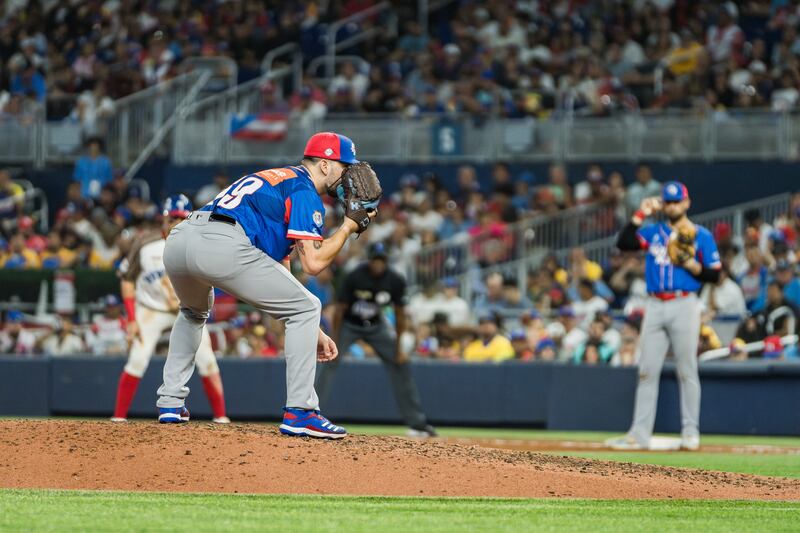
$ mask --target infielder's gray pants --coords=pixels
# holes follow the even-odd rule
[[[695,294],[665,302],[652,297],[647,301],[640,339],[639,381],[637,387],[633,423],[629,432],[642,446],[647,446],[653,432],[661,371],[670,344],[675,357],[680,396],[682,437],[698,436],[701,392],[698,371],[697,353],[701,323],[701,306]]]
[[[316,355],[321,309],[320,300],[313,295],[286,269],[254,246],[239,226],[208,220],[209,212],[195,212],[171,232],[167,240],[164,255],[165,268],[180,301],[181,310],[171,332],[168,355],[164,369],[164,382],[158,391],[158,407],[181,407],[190,391],[186,384],[194,371],[195,355],[200,343],[202,330],[213,303],[213,286],[218,288],[286,323],[285,340],[287,396],[286,407],[318,409],[319,403],[314,387]]]
[[[333,361],[325,364],[320,369],[317,385],[320,397],[324,399],[328,397],[338,363],[346,350],[357,340],[362,339],[374,349],[383,362],[388,372],[395,399],[405,423],[410,427],[421,428],[428,424],[422,409],[419,394],[410,372],[410,365],[406,362],[399,365],[396,361],[396,338],[385,324],[369,327],[363,327],[349,324],[345,322],[341,327],[338,340],[338,346],[340,350],[340,357]]]

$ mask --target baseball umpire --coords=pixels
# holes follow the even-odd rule
[[[701,306],[697,295],[705,282],[714,283],[719,279],[721,265],[718,251],[711,233],[705,228],[691,223],[686,214],[690,206],[688,190],[681,182],[674,181],[664,184],[661,200],[656,197],[643,199],[639,209],[618,236],[617,247],[624,251],[646,250],[645,275],[648,295],[640,339],[639,381],[637,388],[632,426],[625,436],[605,441],[608,446],[615,449],[648,449],[654,426],[661,369],[670,346],[675,357],[680,394],[681,424],[681,448],[691,450],[699,449],[700,382],[698,374],[697,353],[701,323]],[[663,210],[667,220],[642,227],[643,219]]]
[[[300,165],[265,170],[246,175],[218,194],[215,199],[175,227],[168,236],[164,254],[164,263],[180,303],[180,312],[172,330],[163,384],[158,391],[159,422],[188,422],[189,414],[184,404],[190,390],[185,386],[193,372],[202,330],[213,302],[213,288],[216,287],[285,322],[285,344],[287,396],[280,432],[289,435],[305,435],[322,438],[342,438],[347,434],[345,429],[333,424],[320,414],[318,397],[314,389],[316,362],[334,360],[338,354],[335,343],[320,329],[321,303],[290,273],[288,256],[294,248],[305,272],[314,276],[332,262],[350,235],[364,231],[374,216],[382,192],[377,177],[368,164],[358,162],[352,140],[340,134],[325,132],[313,135],[308,141]],[[326,192],[344,202],[345,216],[342,225],[327,238],[323,237],[324,209],[320,196]]]
[[[405,328],[406,283],[402,276],[388,267],[386,250],[383,243],[375,242],[368,249],[368,261],[347,273],[337,290],[337,304],[333,324],[333,338],[344,351],[358,340],[362,340],[373,348],[384,364],[389,374],[391,385],[402,416],[409,429],[408,435],[418,437],[436,437],[435,429],[429,424],[422,410],[418,391],[412,378],[408,361],[400,349],[400,337]],[[321,368],[318,379],[317,387],[321,398],[327,398],[338,362],[334,362]],[[393,307],[395,318],[394,332],[383,314],[384,307]]]

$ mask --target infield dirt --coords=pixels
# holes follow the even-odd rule
[[[324,441],[280,436],[275,426],[248,424],[217,425],[193,422],[185,425],[160,425],[150,422],[117,423],[90,421],[38,420],[0,420],[0,487],[153,491],[438,496],[565,497],[632,499],[644,498],[800,500],[800,480],[612,462],[537,453],[533,451],[503,450],[436,440],[421,441],[396,437],[350,436],[340,441]]]

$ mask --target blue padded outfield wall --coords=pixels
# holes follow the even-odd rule
[[[476,426],[517,426],[569,430],[625,431],[631,421],[637,376],[635,368],[588,367],[541,363],[457,364],[442,362],[415,362],[412,369],[427,413],[433,424]],[[751,362],[739,363],[720,362],[701,365],[702,395],[701,430],[706,433],[800,435],[800,364]],[[0,358],[0,416],[38,416],[59,415],[107,417],[112,413],[118,377],[124,365],[124,359],[70,358],[32,360]],[[383,366],[378,361],[347,361],[340,364],[330,398],[323,402],[325,414],[337,422],[401,423]],[[229,415],[235,420],[277,420],[285,397],[285,365],[283,360],[220,360]],[[662,376],[656,427],[657,432],[679,432],[678,388],[673,367],[668,364]],[[131,416],[154,417],[156,390],[160,383],[163,359],[153,360],[131,408]],[[193,391],[187,403],[196,418],[210,418],[211,412],[197,375],[188,384]]]

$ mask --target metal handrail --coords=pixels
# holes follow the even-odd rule
[[[327,30],[326,55],[329,61],[326,71],[326,77],[331,79],[334,75],[334,59],[338,50],[354,45],[367,37],[361,37],[360,41],[355,39],[360,36],[359,34],[337,44],[336,38],[338,31],[348,24],[362,20],[392,9],[392,4],[388,2],[382,2],[332,23]],[[395,16],[393,24],[394,28],[392,30],[391,23],[389,29],[393,36],[397,34],[397,21]],[[370,31],[370,36],[376,31]]]
[[[281,78],[285,75],[283,74],[285,67],[278,69],[273,69],[273,64],[275,59],[283,55],[291,54],[291,61],[290,68],[293,75],[292,84],[292,90],[297,91],[301,87],[303,78],[303,58],[302,53],[299,47],[296,43],[287,43],[272,50],[265,55],[262,61],[261,66],[262,76],[275,75],[279,73]]]
[[[370,63],[360,56],[352,55],[341,55],[333,58],[333,63],[338,63],[349,62],[358,63],[360,69],[363,71],[369,72],[371,67]],[[310,75],[314,76],[320,65],[326,64],[330,59],[325,56],[318,56],[312,60],[306,68],[306,72]]]
[[[191,103],[195,100],[201,89],[205,86],[212,75],[210,71],[203,71],[198,79],[193,85],[187,94],[178,104],[174,111],[167,120],[156,132],[150,141],[140,153],[125,173],[125,178],[129,181],[132,179],[175,125],[179,114],[183,114]]]
[[[202,57],[191,57],[184,60],[181,65],[185,71],[190,72],[197,70],[211,72],[213,78],[220,78],[217,71],[220,67],[228,69],[226,77],[226,89],[237,85],[238,81],[238,64],[232,58],[225,56],[204,56]]]

